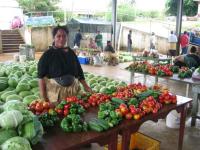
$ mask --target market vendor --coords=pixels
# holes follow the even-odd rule
[[[196,68],[200,66],[200,57],[196,54],[197,50],[195,46],[192,46],[190,50],[190,54],[182,55],[176,57],[174,61],[174,65],[181,67],[184,66],[191,68],[193,67]]]
[[[95,49],[97,49],[96,43],[94,42],[93,38],[90,38],[89,41],[88,48]]]
[[[107,63],[108,61],[108,65],[113,65],[114,66],[118,64],[118,60],[116,55],[115,52],[114,48],[112,46],[111,41],[107,41],[107,44],[104,50],[104,59]]]
[[[55,102],[59,100],[61,100],[67,97],[68,96],[72,96],[77,94],[80,90],[80,82],[83,86],[86,92],[92,92],[91,88],[88,85],[85,80],[84,76],[83,71],[76,55],[70,47],[65,47],[66,44],[68,39],[68,34],[69,34],[68,30],[66,26],[58,26],[53,29],[52,35],[53,33],[53,44],[41,57],[38,64],[38,69],[39,87],[41,98],[47,101]]]

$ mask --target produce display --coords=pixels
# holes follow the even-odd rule
[[[189,69],[188,67],[184,67],[180,68],[177,66],[166,64],[167,65],[156,64],[152,64],[146,61],[138,61],[134,62],[127,67],[126,68],[127,70],[132,71],[144,73],[152,75],[156,75],[161,77],[164,76],[173,76],[174,73],[178,73],[178,77],[181,78],[189,78],[191,77],[194,70],[195,69]]]
[[[179,71],[178,76],[180,78],[191,78],[192,76],[192,72],[193,74],[194,69],[190,69],[186,67],[181,67]]]
[[[149,87],[140,83],[127,85],[125,82],[113,80],[106,77],[98,76],[85,72],[85,78],[95,93],[85,93],[83,89],[78,95],[74,96],[68,97],[56,103],[44,102],[39,99],[39,92],[37,76],[37,62],[32,61],[21,64],[19,63],[12,63],[8,65],[1,65],[0,68],[0,143],[0,149],[10,150],[12,149],[27,150],[31,149],[31,145],[38,143],[41,139],[45,131],[48,132],[49,127],[58,127],[67,133],[72,132],[84,132],[88,131],[101,132],[108,130],[113,127],[119,125],[123,119],[132,120],[137,120],[151,113],[157,113],[164,105],[176,103],[176,96],[170,93],[168,89],[159,85],[156,85]],[[91,109],[95,110],[96,116],[97,117],[86,119],[87,113],[91,111]],[[165,67],[159,66],[159,68],[165,72],[169,72]],[[147,72],[149,69],[147,66]]]
[[[133,61],[133,59],[129,52],[122,52],[118,53],[118,55],[119,63],[129,62]]]

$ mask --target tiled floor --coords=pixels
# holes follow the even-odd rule
[[[161,141],[161,150],[176,150],[177,148],[178,134],[178,129],[172,129],[167,127],[166,125],[166,121],[164,118],[163,120],[159,120],[157,124],[151,121],[146,122],[140,127],[139,131],[160,141]],[[130,76],[129,72],[123,69],[125,67],[129,64],[127,63],[125,64],[121,64],[117,66],[106,66],[96,67],[87,65],[83,65],[83,70],[92,73],[99,75],[105,76],[119,80],[125,81],[125,82],[129,83]],[[190,117],[188,116],[186,124],[185,134],[184,139],[183,150],[199,150],[200,148],[200,123],[198,120],[195,127],[190,127]],[[172,92],[178,94],[176,95],[180,95],[185,96],[186,85],[182,83],[178,83],[174,81],[167,81],[163,79],[159,79],[159,83],[166,85]],[[13,58],[13,54],[0,54],[0,63],[1,61],[12,60]],[[136,74],[135,78],[135,82],[142,82],[143,84],[143,76],[139,74]],[[154,78],[152,77],[148,77],[147,80],[146,85],[150,85],[154,84]],[[104,148],[97,145],[98,144],[93,144],[91,150],[103,150]],[[38,59],[41,55],[41,53],[36,53],[36,59]],[[188,96],[191,97],[191,91]],[[88,149],[82,149],[85,150],[90,150]]]

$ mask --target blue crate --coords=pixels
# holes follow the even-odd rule
[[[196,45],[200,46],[200,38],[198,37],[192,37],[190,43]]]
[[[89,64],[89,58],[87,57],[78,57],[80,64]]]

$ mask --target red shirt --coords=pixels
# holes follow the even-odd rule
[[[189,42],[189,36],[187,34],[183,34],[182,36],[181,34],[180,40],[180,44],[183,49],[185,47],[188,46]]]

